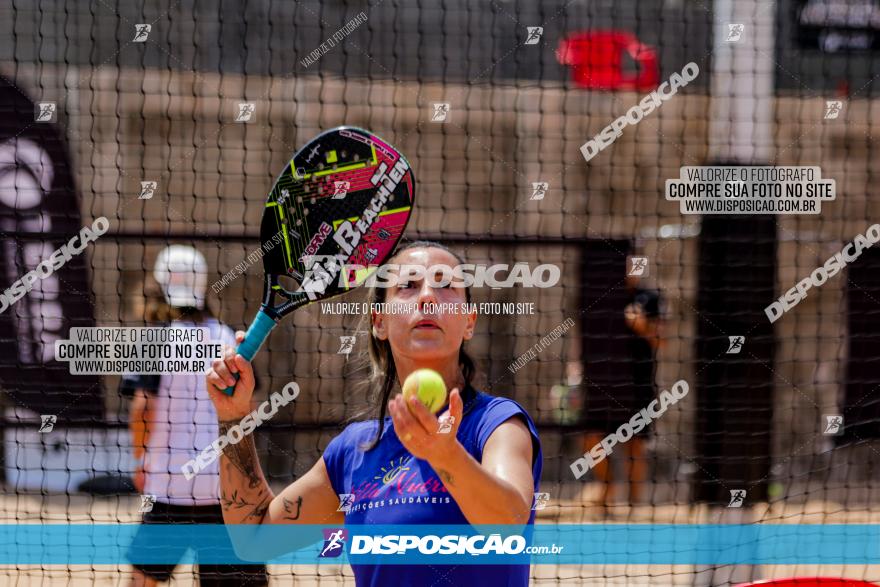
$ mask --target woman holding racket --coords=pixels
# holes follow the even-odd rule
[[[465,287],[437,287],[435,275],[372,291],[371,303],[413,304],[413,312],[371,314],[370,351],[376,419],[351,424],[328,444],[323,455],[307,473],[275,496],[261,471],[252,435],[224,449],[220,462],[224,517],[226,524],[498,524],[533,524],[534,514],[531,507],[541,474],[542,458],[538,433],[529,415],[514,401],[487,395],[471,387],[475,367],[462,345],[473,336],[477,313],[427,313],[428,305],[469,303],[471,294]],[[439,565],[358,565],[353,568],[358,586],[457,584],[527,586],[529,581],[529,565]],[[250,411],[254,380],[251,364],[229,347],[223,359],[215,362],[206,379],[219,418],[221,435]],[[400,394],[391,397],[396,386],[418,368],[430,368],[441,374],[450,393],[445,417],[450,417],[450,431],[415,398],[408,406]],[[401,248],[389,262],[426,267],[463,264],[463,260],[439,243],[418,241]],[[234,395],[226,395],[221,390],[235,384]],[[339,511],[343,494],[345,498],[346,513]],[[235,493],[235,503],[226,498]],[[235,335],[240,343],[244,333]]]

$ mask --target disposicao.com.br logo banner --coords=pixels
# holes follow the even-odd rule
[[[745,525],[689,524],[539,524],[532,526],[382,526],[266,525],[84,524],[0,524],[0,564],[118,565],[123,564],[241,564],[245,562],[280,564],[526,564],[692,564],[709,565],[743,564],[880,564],[880,524],[765,524]],[[131,547],[137,532],[147,533],[138,539],[139,548]]]

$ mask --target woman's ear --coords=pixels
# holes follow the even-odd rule
[[[466,328],[464,334],[464,340],[469,340],[473,337],[474,333],[475,326],[477,318],[477,313],[472,311],[468,316]]]
[[[372,335],[380,340],[387,340],[387,331],[383,315],[379,313],[374,313],[371,315],[372,329]]]

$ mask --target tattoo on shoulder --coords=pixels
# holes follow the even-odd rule
[[[454,482],[452,475],[444,470],[440,469],[436,471],[443,482],[445,486],[452,486]]]
[[[259,467],[253,436],[245,436],[236,444],[228,444],[223,448],[222,453],[237,470],[243,474],[248,483],[249,488],[255,488],[259,486],[262,481],[258,473]],[[239,423],[236,421],[221,422],[219,424],[219,429],[220,435],[224,435],[234,426]]]
[[[296,511],[295,515],[287,515],[283,516],[283,519],[296,520],[300,517],[301,507],[303,500],[302,496],[299,496],[296,501]],[[286,514],[292,514],[294,510],[293,511],[294,502],[283,497],[282,498],[283,508]]]

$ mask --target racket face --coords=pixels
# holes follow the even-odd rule
[[[298,151],[276,181],[268,197],[261,225],[261,240],[266,248],[269,243],[275,244],[262,256],[266,278],[264,306],[280,317],[303,305],[344,293],[364,280],[368,274],[391,256],[408,223],[414,205],[415,181],[411,166],[399,151],[372,133],[353,127],[338,127],[320,134]],[[299,286],[292,290],[283,287],[280,276],[292,277]]]

